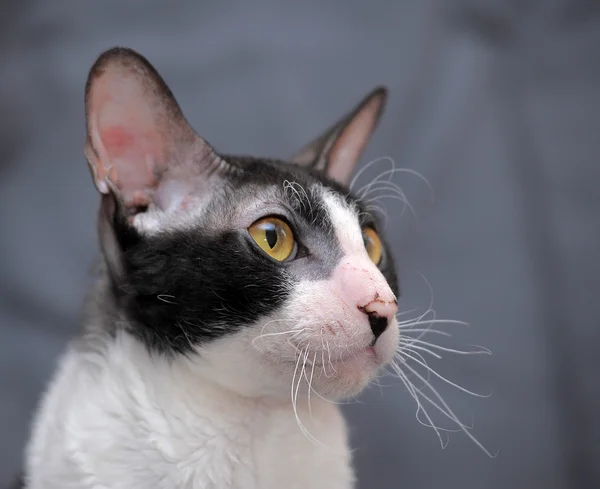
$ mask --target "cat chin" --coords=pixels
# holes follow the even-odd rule
[[[319,375],[315,374],[313,377],[312,388],[320,395],[328,399],[336,401],[357,396],[377,375],[380,370],[384,365],[372,352],[366,351],[350,359],[338,362],[332,366],[335,370],[329,367]]]
[[[373,347],[367,347],[347,355],[342,359],[330,365],[326,358],[325,364],[317,363],[314,371],[312,385],[317,393],[331,400],[339,400],[356,396],[374,380],[385,366],[391,362],[397,349],[398,339],[397,329],[381,337],[377,344]],[[310,379],[312,371],[312,366],[306,368]]]

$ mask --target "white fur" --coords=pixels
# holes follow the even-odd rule
[[[364,244],[356,210],[348,206],[339,195],[325,189],[322,193],[323,199],[327,207],[328,213],[334,225],[335,233],[346,255],[368,258]],[[374,264],[371,265],[373,274],[378,271]]]
[[[304,402],[299,403],[305,424],[320,437],[325,446],[314,445],[298,428],[289,399],[246,398],[196,374],[188,362],[178,360],[170,364],[164,359],[149,356],[143,346],[127,335],[120,334],[115,344],[106,347],[107,356],[92,353],[82,354],[73,349],[63,359],[58,373],[41,408],[28,454],[29,487],[33,489],[104,488],[140,489],[207,488],[351,488],[352,477],[344,423],[336,406],[318,399],[312,400],[312,422]]]
[[[169,359],[159,355],[151,355],[141,343],[123,331],[115,338],[96,334],[91,344],[75,345],[66,353],[39,409],[27,455],[28,489],[116,489],[303,488],[350,489],[354,480],[345,424],[337,405],[329,401],[358,394],[392,357],[399,341],[395,319],[371,349],[372,336],[366,315],[357,308],[358,293],[395,299],[383,276],[367,257],[355,213],[342,200],[323,190],[326,204],[345,254],[331,280],[311,281],[294,287],[286,304],[277,314],[197,349],[197,354]],[[349,273],[358,286],[348,289],[341,279]]]
[[[205,205],[210,199],[210,195],[204,196],[200,195],[189,199],[189,208],[182,208],[181,201],[166,210],[157,209],[156,206],[150,206],[147,212],[141,213],[134,216],[133,220],[133,224],[138,231],[143,235],[150,236],[167,231],[174,231],[191,228],[203,214]]]

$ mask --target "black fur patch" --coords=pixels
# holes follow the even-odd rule
[[[126,279],[120,288],[124,306],[135,327],[132,332],[141,337],[151,347],[162,351],[171,350],[184,353],[191,350],[194,345],[234,332],[246,324],[254,322],[262,316],[275,310],[287,297],[292,279],[283,267],[253,253],[251,245],[242,233],[232,231],[213,237],[203,235],[199,232],[171,233],[159,237],[141,240],[125,252]]]

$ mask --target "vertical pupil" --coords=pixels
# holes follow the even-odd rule
[[[278,234],[275,226],[273,225],[269,225],[265,231],[265,238],[270,248],[273,249],[277,243],[278,239]]]

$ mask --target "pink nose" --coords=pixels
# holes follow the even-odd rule
[[[397,302],[395,299],[391,301],[386,301],[376,298],[370,302],[365,306],[359,307],[359,309],[368,315],[369,322],[372,331],[376,339],[385,331],[388,325],[392,320],[397,312]]]
[[[383,333],[397,312],[397,302],[386,280],[381,273],[372,263],[359,259],[348,257],[340,263],[334,272],[332,279],[334,288],[338,291],[340,297],[349,305],[353,304],[367,316],[373,333],[376,339]]]

